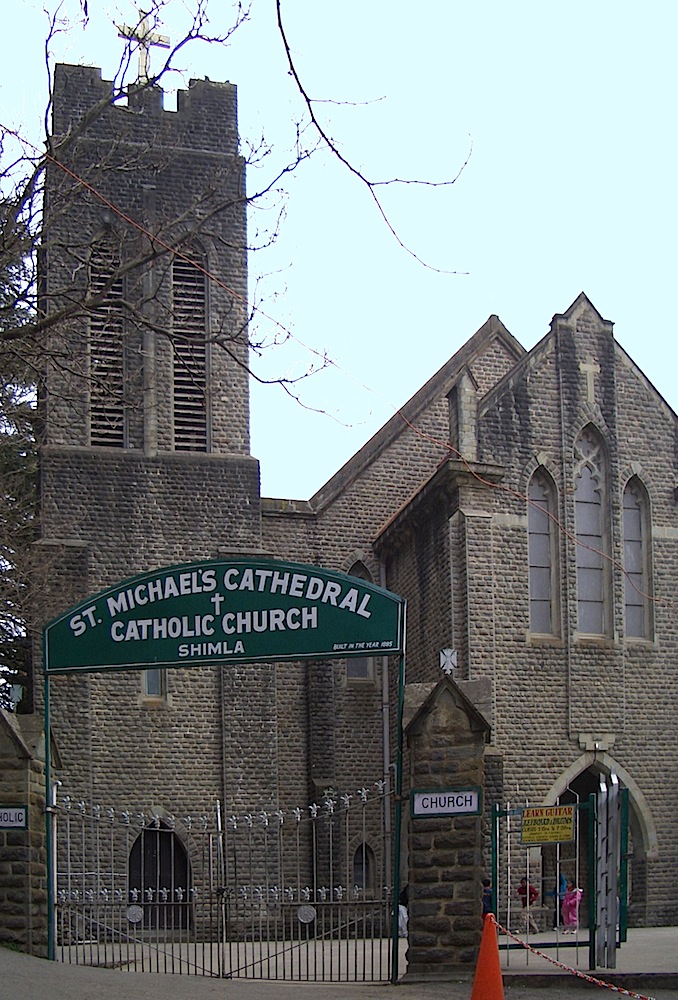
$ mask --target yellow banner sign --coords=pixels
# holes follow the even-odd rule
[[[560,806],[527,807],[522,810],[521,819],[521,844],[537,844],[573,841],[575,827],[574,823],[575,811],[575,805],[564,805]]]

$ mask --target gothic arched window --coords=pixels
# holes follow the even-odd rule
[[[375,888],[374,884],[375,880],[375,860],[374,853],[368,844],[364,842],[359,845],[354,854],[353,865],[353,875],[354,887],[362,891],[366,897],[373,895]]]
[[[623,495],[623,525],[625,588],[625,634],[630,637],[641,638],[650,638],[652,634],[652,622],[650,592],[650,557],[649,502],[646,490],[638,478],[634,477],[626,485]]]
[[[197,247],[182,251],[182,257],[176,256],[172,263],[172,331],[173,367],[174,445],[176,451],[208,451],[207,377],[208,361],[206,338],[207,298],[206,288],[205,256]]]
[[[123,280],[119,273],[120,260],[116,249],[109,243],[100,243],[93,248],[89,264],[89,295],[100,299],[90,313],[89,323],[90,444],[123,448],[125,443],[124,408],[124,326],[122,309]]]
[[[580,633],[594,635],[608,634],[610,629],[609,598],[610,586],[609,535],[606,525],[610,523],[607,514],[606,459],[602,441],[594,428],[589,425],[581,433],[575,444],[575,510],[577,593],[577,628]]]
[[[556,497],[555,484],[544,468],[538,468],[531,478],[528,489],[528,551],[529,575],[530,631],[537,634],[554,635],[559,633],[559,608],[558,604],[559,580],[557,551],[557,535],[554,529],[554,517],[556,510]]]
[[[362,656],[357,657],[348,657],[346,660],[346,676],[348,682],[369,681],[373,679],[374,675],[374,657]],[[348,574],[371,583],[372,579],[370,572],[365,565],[360,560],[353,564]]]

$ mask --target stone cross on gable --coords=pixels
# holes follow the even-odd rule
[[[139,69],[138,78],[139,83],[147,83],[149,79],[150,59],[150,50],[151,46],[170,48],[170,40],[168,36],[155,33],[152,29],[151,19],[149,13],[141,12],[141,18],[136,27],[122,26],[118,27],[119,37],[129,39],[138,42]]]
[[[595,361],[591,355],[587,354],[584,362],[579,363],[579,370],[586,374],[587,384],[587,400],[592,403],[595,402],[595,392],[594,375],[600,373],[600,367]]]

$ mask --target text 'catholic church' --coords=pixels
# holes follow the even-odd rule
[[[445,801],[468,802],[475,845],[466,861],[450,850],[449,866],[472,873],[451,880],[449,920],[480,916],[480,877],[491,870],[492,807],[583,805],[612,775],[628,793],[628,917],[635,924],[678,923],[677,705],[674,680],[678,666],[678,419],[613,336],[613,329],[584,294],[552,320],[547,336],[527,352],[494,314],[310,500],[261,498],[258,461],[250,454],[246,322],[247,282],[244,171],[238,148],[235,86],[195,79],[168,113],[156,88],[139,91],[127,107],[111,106],[68,147],[68,166],[122,213],[118,215],[54,164],[48,172],[46,218],[64,253],[47,255],[43,282],[48,310],[77,287],[90,306],[68,329],[68,362],[48,372],[41,468],[42,547],[51,566],[44,622],[76,606],[86,611],[70,630],[86,629],[89,596],[108,593],[112,649],[143,649],[146,639],[176,640],[189,667],[80,671],[52,680],[50,714],[62,796],[149,816],[191,848],[174,819],[218,800],[226,817],[289,815],[292,809],[366,794],[391,795],[378,825],[371,818],[345,841],[355,887],[390,879],[391,854],[400,858],[400,885],[408,882],[412,949],[426,924],[427,880],[446,880],[430,859],[436,850],[429,820],[413,817],[414,789],[440,789]],[[368,630],[371,604],[383,590],[407,601],[406,682],[400,705],[398,657],[366,642],[357,656],[243,661],[250,635],[275,633],[297,643],[325,607]],[[96,69],[60,64],[55,75],[54,133],[65,137],[111,88]],[[543,906],[558,907],[552,892],[557,863],[569,877],[586,878],[587,857],[563,845],[556,861],[541,847],[526,849],[513,873],[498,872],[501,885],[529,871]],[[400,716],[404,717],[403,832],[395,847],[392,812]],[[168,587],[204,601],[198,612],[174,616],[162,610]],[[228,602],[244,590],[278,599],[245,612]],[[479,733],[480,778],[462,762]],[[461,747],[451,774],[439,745]],[[306,569],[275,578],[278,563]],[[153,253],[150,235],[175,251]]]

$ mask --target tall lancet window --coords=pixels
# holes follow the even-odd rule
[[[594,428],[589,425],[581,433],[575,444],[575,512],[577,588],[577,628],[580,633],[592,635],[609,635],[610,627],[609,599],[610,583],[609,537],[607,526],[609,519],[607,513],[606,458],[602,441]]]
[[[626,485],[623,496],[623,516],[625,595],[625,634],[630,637],[639,638],[650,638],[652,634],[652,607],[650,591],[651,586],[649,508],[648,494],[640,481],[635,476]]]
[[[532,477],[528,489],[528,535],[530,631],[537,634],[554,635],[559,633],[558,582],[557,534],[555,530],[554,516],[556,511],[556,497],[555,484],[544,468],[539,468]]]
[[[89,294],[99,299],[89,316],[89,382],[90,404],[90,444],[123,448],[125,443],[124,397],[124,326],[122,309],[123,280],[119,273],[119,258],[116,250],[109,244],[99,244],[92,249],[89,268]]]
[[[172,330],[173,364],[174,445],[177,451],[206,451],[208,447],[208,420],[207,397],[208,355],[206,341],[207,296],[206,291],[205,256],[196,246],[182,252],[184,256],[175,258],[172,265]]]

